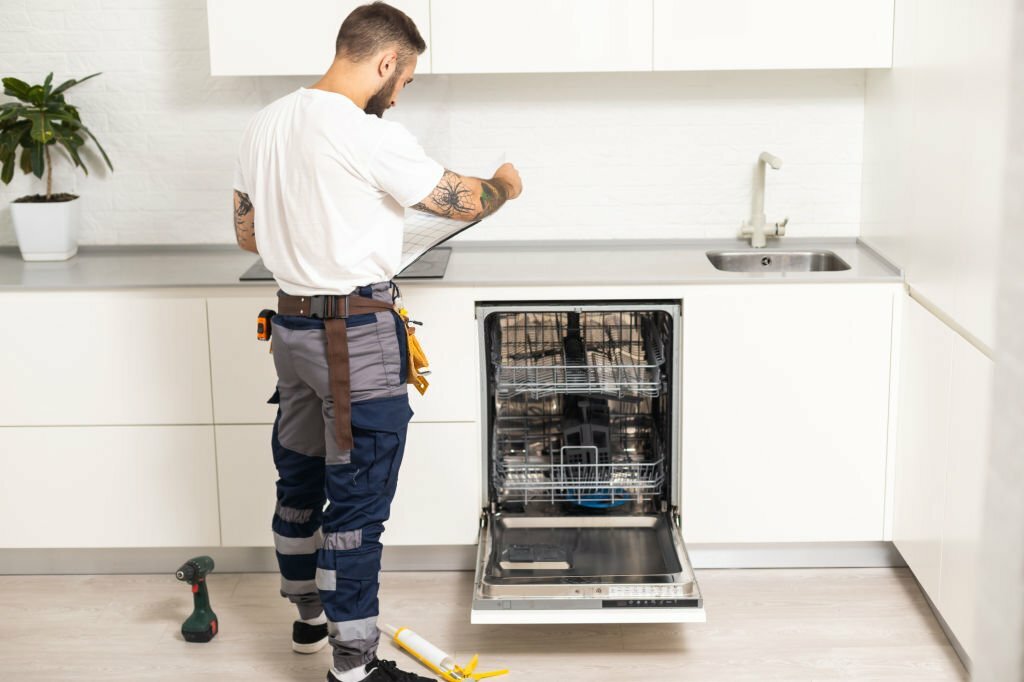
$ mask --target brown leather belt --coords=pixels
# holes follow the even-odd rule
[[[336,436],[339,448],[344,451],[353,449],[353,440],[351,428],[351,380],[346,320],[351,315],[373,313],[394,310],[392,303],[353,294],[336,296],[316,296],[308,297],[292,296],[278,292],[278,314],[304,316],[324,320],[327,340],[327,357],[330,388],[334,404]]]

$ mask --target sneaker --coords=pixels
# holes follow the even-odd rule
[[[292,645],[293,651],[303,654],[310,654],[315,653],[324,648],[328,641],[328,627],[326,623],[318,625],[311,625],[297,620],[293,624]]]
[[[436,678],[423,677],[410,672],[400,670],[394,661],[375,659],[366,665],[367,675],[362,682],[437,682]],[[327,682],[339,682],[330,670],[327,675]]]

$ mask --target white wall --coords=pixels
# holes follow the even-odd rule
[[[866,80],[862,237],[907,270],[909,285],[968,332],[990,347],[994,344],[997,246],[1000,229],[1008,113],[1011,0],[896,0],[893,70],[869,72]]]
[[[1006,191],[1004,230],[1001,245],[996,382],[991,465],[988,472],[984,516],[984,531],[978,581],[977,605],[979,654],[975,659],[974,678],[977,682],[998,682],[1024,679],[1024,495],[1024,459],[1021,454],[1024,437],[1024,315],[1024,274],[1019,265],[1019,255],[1024,248],[1024,194],[1019,190],[1024,184],[1024,0],[1015,0],[1014,53],[1012,72],[1011,130],[1008,140],[1008,171],[1003,185]]]
[[[638,237],[730,237],[749,213],[753,162],[763,148],[784,158],[784,169],[768,174],[768,218],[790,217],[790,236],[859,234],[864,75],[861,71],[813,72],[695,73],[418,77],[391,116],[406,123],[437,159],[459,171],[490,161],[503,152],[521,168],[526,188],[523,198],[473,232],[473,238],[611,237],[625,233]],[[112,156],[116,172],[80,178],[63,165],[58,189],[83,193],[83,243],[233,243],[230,213],[230,171],[244,122],[258,108],[314,78],[210,78],[204,0],[1,0],[0,9],[0,73],[39,80],[52,69],[60,80],[103,70],[104,74],[68,94]],[[0,244],[14,244],[7,202],[39,187],[20,174],[9,188],[0,187]]]

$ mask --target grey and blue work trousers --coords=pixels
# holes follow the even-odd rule
[[[407,338],[403,323],[395,312],[387,311],[347,317],[351,383],[351,420],[354,448],[342,451],[337,445],[333,401],[330,388],[324,322],[318,319],[278,315],[272,319],[274,360],[278,376],[277,390],[271,401],[280,405],[272,435],[273,454],[279,477],[272,527],[276,553],[282,578],[281,593],[298,606],[300,618],[310,619],[325,611],[336,669],[347,670],[373,660],[379,639],[377,626],[379,577],[382,547],[380,537],[389,516],[404,450],[408,423],[412,415],[407,395]],[[357,294],[391,302],[392,298],[388,282],[359,288]]]

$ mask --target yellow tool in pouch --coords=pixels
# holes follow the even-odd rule
[[[429,374],[429,362],[415,334],[415,325],[419,323],[410,320],[408,312],[404,307],[397,310],[405,326],[407,337],[408,378],[407,383],[414,385],[422,396],[430,385],[424,375]]]

